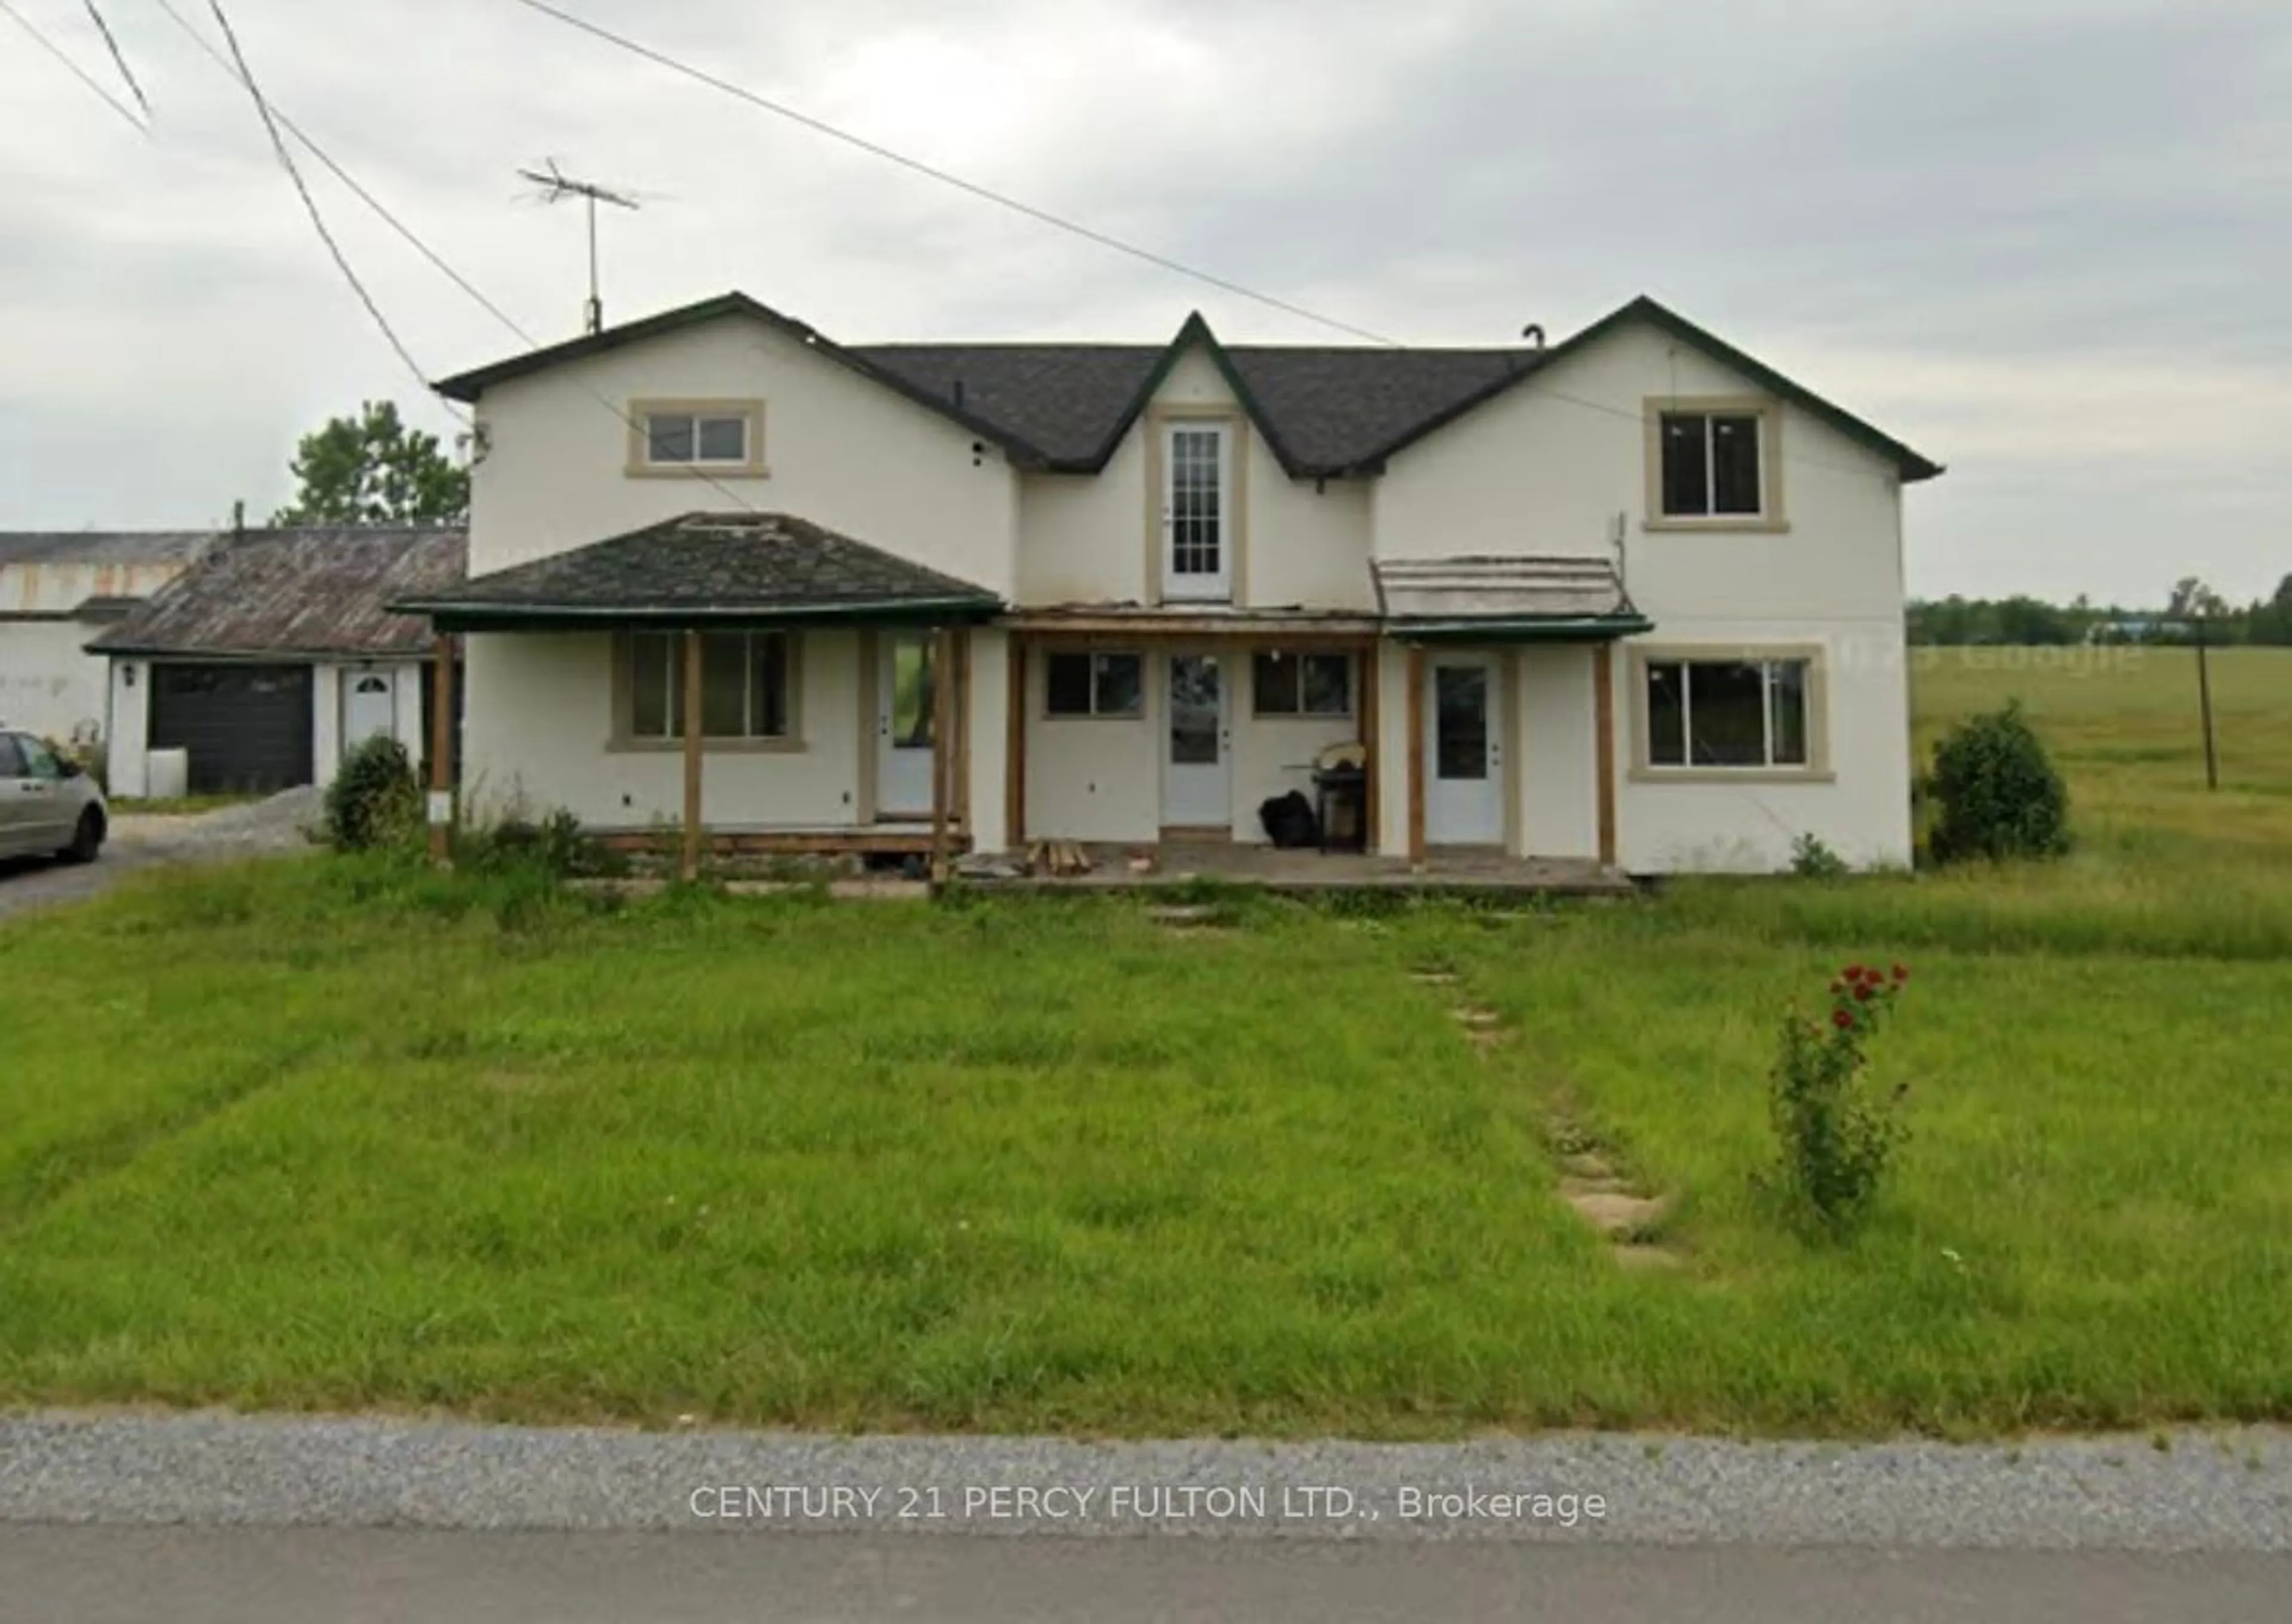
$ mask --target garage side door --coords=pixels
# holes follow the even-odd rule
[[[154,664],[149,742],[153,748],[183,748],[189,753],[189,789],[194,794],[268,793],[313,782],[313,675],[307,666]]]

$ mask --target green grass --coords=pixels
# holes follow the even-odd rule
[[[1124,900],[1052,898],[923,908],[670,893],[625,907],[574,901],[526,879],[451,879],[351,858],[139,877],[104,902],[0,928],[0,1401],[444,1410],[496,1417],[1108,1433],[1443,1435],[1574,1424],[1854,1434],[2292,1418],[2292,1030],[2285,858],[2268,835],[2292,800],[2292,738],[2266,706],[2272,655],[2221,661],[2224,791],[2183,790],[2167,655],[2129,675],[2022,674],[2015,683],[2069,770],[2083,844],[2056,868],[1797,883],[1679,885],[1656,901],[1503,915],[1408,905],[1356,917],[1221,895],[1226,930],[1176,936]],[[1763,1080],[1775,1021],[1850,956],[1910,963],[1911,989],[1876,1060],[1912,1087],[1914,1138],[1869,1230],[1847,1247],[1808,1246],[1757,1205],[1750,1182],[1768,1157]],[[1683,1269],[1627,1273],[1554,1198],[1554,1140],[1564,1125],[1683,1200],[1663,1232]],[[1921,708],[1957,715],[2003,696],[2007,672],[1920,671]],[[1511,1035],[1483,1058],[1448,1014],[1458,995],[1500,1011]],[[1407,972],[1436,962],[1460,973],[1458,990],[1416,985]]]

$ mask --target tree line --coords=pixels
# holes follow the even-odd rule
[[[2119,603],[2096,604],[2083,594],[2065,606],[2021,594],[2002,599],[1969,598],[1956,594],[1937,600],[1913,600],[1907,610],[1908,640],[1912,645],[2064,645],[2094,642],[2193,642],[2201,626],[2204,641],[2215,646],[2239,644],[2292,646],[2292,575],[2285,576],[2270,598],[2234,606],[2196,578],[2183,578],[2160,607],[2127,607]]]

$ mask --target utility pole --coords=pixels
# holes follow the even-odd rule
[[[519,176],[542,188],[541,200],[553,204],[572,198],[581,198],[587,210],[589,295],[585,309],[585,331],[592,335],[601,331],[603,324],[600,287],[597,206],[601,203],[634,211],[641,206],[634,198],[600,185],[564,175],[553,159],[545,159],[546,173],[521,168]]]
[[[2205,749],[2207,791],[2216,791],[2218,788],[2217,761],[2208,668],[2208,646],[2205,630],[2210,613],[2200,606],[2195,618],[2197,665],[2199,681],[2200,704]]]

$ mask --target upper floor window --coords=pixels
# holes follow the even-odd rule
[[[786,740],[791,736],[792,686],[789,640],[785,633],[713,632],[702,635],[700,716],[704,739],[714,740]],[[673,742],[683,738],[687,701],[683,633],[634,633],[628,637],[630,738],[638,742]]]
[[[1672,658],[1650,657],[1643,666],[1646,767],[1656,769],[1805,769],[1811,765],[1811,742],[1814,731],[1812,658]]]
[[[1168,599],[1225,600],[1231,597],[1235,537],[1233,517],[1233,432],[1224,421],[1179,420],[1166,424],[1162,429],[1162,591]]]
[[[1759,416],[1754,413],[1667,413],[1662,416],[1662,513],[1672,518],[1735,516],[1760,517],[1763,510]]]
[[[631,473],[670,475],[755,476],[763,474],[763,403],[753,401],[638,401],[631,409]]]

